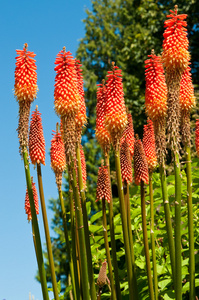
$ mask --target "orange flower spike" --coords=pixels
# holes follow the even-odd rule
[[[81,164],[82,174],[83,184],[83,188],[86,189],[87,174],[86,169],[86,164],[84,152],[82,145],[80,145],[80,150]]]
[[[199,157],[199,119],[196,120],[195,136],[195,142],[197,154]]]
[[[134,148],[134,172],[135,184],[138,185],[141,183],[141,180],[148,184],[149,178],[148,170],[148,166],[145,154],[142,143],[140,139],[136,139],[135,141]]]
[[[51,167],[55,173],[61,173],[65,170],[66,166],[65,150],[63,141],[62,140],[61,135],[58,131],[54,133],[54,130],[53,133],[53,137],[51,141],[50,155],[51,161]]]
[[[194,87],[193,87],[191,75],[191,69],[189,66],[183,73],[181,78],[180,89],[180,95],[179,97],[181,109],[186,111],[190,111],[195,105]]]
[[[155,139],[153,123],[151,120],[147,120],[147,125],[144,125],[143,144],[143,146],[146,158],[148,164],[149,172],[153,171],[156,168],[157,164],[156,148],[155,143]]]
[[[28,192],[27,188],[26,190],[25,201],[25,213],[26,211],[28,221],[32,220],[32,218],[30,204]],[[37,216],[39,213],[39,203],[38,196],[36,188],[35,183],[32,181],[32,187],[34,202]],[[30,179],[32,180],[32,178]]]
[[[17,100],[17,101],[21,101],[26,100],[32,102],[33,102],[36,97],[38,88],[37,85],[37,75],[36,70],[37,68],[35,62],[37,62],[33,59],[36,55],[33,52],[27,51],[28,44],[25,44],[23,50],[16,50],[17,55],[16,60],[15,77],[14,94]]]
[[[164,37],[163,46],[162,60],[164,66],[167,71],[171,71],[176,69],[182,72],[187,68],[190,59],[190,55],[188,51],[188,46],[189,44],[187,36],[187,28],[186,30],[187,22],[183,20],[185,20],[187,16],[186,14],[177,15],[177,5],[175,5],[175,11],[170,10],[171,14],[167,16],[168,20],[165,21],[164,26],[166,28],[163,37]]]
[[[120,139],[125,128],[127,124],[127,117],[124,99],[124,95],[121,70],[116,66],[112,62],[112,71],[109,71],[107,77],[107,92],[105,115],[105,125],[112,138],[114,144],[118,139]]]
[[[128,122],[126,127],[123,132],[121,140],[120,139],[120,143],[121,145],[126,138],[127,143],[128,143],[131,159],[133,159],[134,151],[134,146],[135,140],[134,133],[133,122],[132,117],[130,113],[128,113],[127,116]]]
[[[106,95],[106,87],[104,84],[104,79],[102,84],[98,84],[97,95],[96,117],[96,130],[95,132],[97,140],[101,146],[104,152],[107,152],[110,148],[111,141],[111,137],[109,133],[105,127],[105,115]]]
[[[155,120],[157,120],[161,118],[166,116],[167,108],[167,88],[165,80],[164,72],[160,57],[155,55],[153,49],[151,55],[148,55],[149,59],[148,58],[145,62],[145,77],[146,83],[145,100],[146,112],[150,119]]]
[[[77,114],[79,107],[79,102],[80,98],[79,93],[77,87],[77,81],[75,67],[75,61],[72,56],[70,52],[66,52],[64,47],[58,54],[55,61],[56,67],[55,66],[56,75],[55,80],[54,99],[55,110],[59,117],[68,116],[74,116]]]
[[[120,147],[120,156],[121,172],[122,182],[126,181],[127,183],[131,183],[133,178],[132,177],[132,167],[130,154],[129,147],[127,140],[128,139],[125,139],[121,142]]]
[[[76,128],[81,130],[84,125],[85,127],[85,125],[87,121],[86,112],[86,108],[84,96],[83,81],[82,71],[81,66],[83,65],[81,65],[79,60],[75,60],[75,66],[77,81],[77,87],[79,94],[80,97],[79,110],[75,118],[76,126]]]
[[[103,166],[99,167],[97,183],[96,198],[96,202],[103,199],[104,198],[109,203],[110,203],[111,197],[110,180],[110,178],[108,172],[107,166]]]
[[[37,164],[41,163],[41,164],[45,165],[45,142],[43,132],[43,128],[42,123],[41,114],[38,110],[37,105],[35,111],[33,111],[30,124],[29,137],[29,153],[32,164]]]

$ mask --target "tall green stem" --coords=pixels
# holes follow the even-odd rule
[[[151,225],[151,242],[152,254],[153,268],[153,272],[154,288],[155,300],[158,300],[158,281],[157,272],[156,259],[155,246],[154,229],[154,211],[153,194],[153,189],[152,176],[152,172],[150,172],[149,175],[149,187],[150,205]]]
[[[149,292],[150,300],[154,300],[154,295],[152,278],[150,262],[149,247],[148,243],[147,230],[146,214],[145,201],[145,194],[144,187],[144,183],[141,179],[141,186],[140,184],[141,190],[141,204],[142,222],[142,226],[143,234],[144,246],[146,263],[147,275],[148,280]]]
[[[163,165],[162,163],[159,167],[160,175],[162,190],[162,195],[163,199],[164,207],[165,214],[166,226],[168,241],[169,249],[171,264],[172,273],[174,284],[174,289],[175,287],[175,250],[173,234],[172,227],[171,217],[170,212],[170,208],[168,196],[166,178],[165,171],[163,167]]]
[[[127,272],[129,287],[129,299],[134,300],[132,299],[136,299],[135,296],[133,288],[133,280],[132,263],[130,251],[129,238],[127,223],[126,215],[125,210],[125,206],[123,190],[121,174],[120,159],[119,149],[115,149],[115,157],[116,173],[117,179],[118,191],[120,206],[121,217],[122,221],[122,225],[124,241],[125,253]]]
[[[36,213],[32,188],[32,185],[30,173],[28,158],[27,150],[24,146],[23,151],[23,156],[25,172],[27,185],[28,192],[30,204],[32,219],[32,224],[34,231],[34,235],[36,255],[37,259],[39,272],[42,290],[43,298],[45,300],[49,300],[47,284],[46,277],[45,269],[44,265],[41,241],[38,223]]]
[[[188,222],[189,242],[189,270],[190,282],[189,299],[191,300],[195,300],[195,265],[194,246],[194,236],[193,217],[192,198],[192,185],[191,166],[191,151],[190,147],[186,143],[185,147],[186,155],[186,164],[187,184],[187,197],[188,217]]]
[[[102,202],[102,206],[103,222],[103,226],[104,238],[106,254],[108,265],[109,272],[109,276],[111,287],[111,299],[116,300],[116,296],[114,282],[112,268],[110,252],[109,247],[108,239],[107,228],[106,211],[105,199],[103,197]]]
[[[92,260],[91,250],[89,234],[88,221],[86,205],[86,199],[84,187],[83,182],[81,165],[80,146],[80,145],[77,141],[76,150],[77,163],[78,171],[78,181],[81,198],[81,202],[83,215],[83,220],[85,236],[86,248],[87,258],[88,268],[88,272],[90,286],[91,298],[93,300],[97,299],[96,298],[96,291],[94,277],[93,271]]]
[[[113,209],[113,205],[112,192],[110,202],[108,205],[109,209],[109,223],[110,229],[111,243],[111,247],[112,261],[114,270],[115,284],[116,290],[117,300],[121,300],[121,293],[118,268],[117,258],[116,243],[115,238],[114,219]],[[105,164],[107,167],[109,175],[109,179],[110,177],[110,171],[109,154],[107,153],[105,153]],[[111,178],[110,180],[110,186],[111,184]]]
[[[179,158],[179,154],[177,153],[178,152],[174,153],[174,162],[175,182],[175,255],[176,269],[175,273],[176,293],[176,300],[181,300],[182,298],[182,265],[181,258],[182,260],[181,253],[181,174]]]
[[[56,274],[55,273],[54,262],[53,258],[51,242],[49,230],[47,215],[45,201],[43,187],[42,179],[41,166],[40,164],[37,164],[37,173],[39,190],[41,206],[42,210],[43,221],[45,233],[47,249],[49,261],[51,276],[53,291],[55,299],[56,300],[60,299],[59,298],[57,286]]]

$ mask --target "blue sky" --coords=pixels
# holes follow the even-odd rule
[[[78,46],[78,40],[84,36],[84,25],[82,21],[86,16],[85,9],[91,7],[90,0],[68,0],[50,1],[40,0],[24,1],[20,0],[2,1],[0,13],[0,53],[1,65],[0,69],[1,133],[1,142],[0,151],[1,155],[0,210],[0,300],[24,300],[29,299],[29,291],[33,295],[35,300],[42,300],[42,295],[40,285],[35,279],[37,267],[32,238],[31,224],[27,222],[24,207],[26,184],[23,163],[19,155],[17,134],[16,129],[18,125],[18,104],[14,98],[13,92],[16,49],[22,49],[24,44],[28,42],[28,49],[36,53],[36,60],[39,90],[38,95],[31,108],[31,113],[38,104],[39,110],[42,114],[42,118],[46,145],[46,167],[42,166],[42,170],[45,198],[48,206],[47,200],[52,197],[57,199],[57,190],[54,175],[50,167],[50,158],[48,154],[52,133],[59,118],[55,115],[53,99],[55,73],[54,68],[54,62],[57,54],[65,45],[67,51],[71,51],[74,57]],[[45,242],[41,212],[38,219],[43,243]],[[31,166],[31,174],[37,184],[36,171]],[[49,225],[53,214],[48,210]]]

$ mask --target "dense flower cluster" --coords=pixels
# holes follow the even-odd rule
[[[86,188],[87,175],[86,168],[86,164],[84,152],[82,145],[80,147],[81,166],[82,173],[83,187],[85,190]]]
[[[195,105],[194,87],[193,87],[191,75],[191,69],[189,66],[183,73],[181,78],[180,87],[180,97],[179,95],[180,105],[182,110],[190,111]]]
[[[124,130],[120,141],[120,144],[122,144],[124,140],[126,140],[129,146],[129,148],[131,159],[133,158],[134,152],[134,144],[135,140],[134,133],[133,122],[132,117],[130,113],[128,113],[127,116],[128,121],[127,125]]]
[[[55,134],[53,130],[53,137],[51,141],[50,155],[51,161],[51,166],[53,170],[55,173],[60,172],[62,173],[65,170],[66,166],[65,152],[64,145],[61,136],[61,134],[57,131]]]
[[[163,37],[164,37],[162,59],[164,67],[168,71],[178,70],[182,72],[187,68],[189,63],[190,57],[188,50],[188,44],[189,46],[187,35],[187,28],[186,30],[187,22],[183,20],[185,20],[187,16],[186,14],[177,15],[177,6],[175,6],[175,11],[170,10],[171,14],[167,16],[168,20],[165,21],[164,26],[166,28]]]
[[[97,183],[96,198],[96,202],[103,199],[107,200],[108,203],[110,203],[111,197],[110,179],[108,172],[108,170],[106,166],[103,166],[99,167]]]
[[[127,139],[123,140],[120,146],[120,156],[121,174],[123,183],[125,180],[127,183],[131,183],[132,181],[132,167],[130,154],[129,147],[127,140],[125,140]]]
[[[144,125],[143,144],[143,146],[146,158],[148,165],[149,171],[151,171],[156,168],[157,164],[156,148],[155,143],[155,139],[153,123],[151,120],[148,120],[146,125]]]
[[[32,220],[32,216],[31,211],[29,198],[28,191],[26,188],[25,203],[25,213],[26,211],[28,221]],[[39,213],[39,203],[37,191],[36,187],[34,182],[32,180],[32,187],[34,202],[37,216]]]
[[[107,284],[107,278],[108,280],[106,272],[107,270],[107,263],[105,260],[102,264],[98,277],[97,281],[97,285],[100,287],[102,287]]]
[[[26,50],[28,46],[29,45],[25,44],[23,50],[16,50],[18,57],[16,57],[15,79],[15,83],[14,88],[15,96],[18,101],[22,101],[24,100],[32,102],[36,97],[37,91],[37,75],[36,70],[37,68],[35,64],[35,60],[33,58],[37,55],[32,52]]]
[[[148,166],[145,155],[142,143],[140,139],[136,139],[135,141],[134,150],[134,174],[135,184],[138,185],[142,182],[141,181],[145,182],[147,185],[148,183],[149,178],[148,173]]]
[[[199,157],[199,119],[196,120],[195,136],[195,142],[197,154]]]
[[[146,112],[150,119],[155,120],[159,119],[166,116],[167,108],[167,90],[164,73],[163,68],[160,57],[155,55],[153,51],[151,55],[148,55],[149,59],[148,58],[145,62],[145,77],[146,83],[145,100]]]
[[[30,125],[29,136],[29,153],[31,160],[32,164],[38,164],[40,163],[45,165],[45,142],[43,132],[42,120],[41,115],[37,108],[36,109],[32,114]]]
[[[77,86],[77,79],[75,67],[75,61],[72,56],[70,52],[66,52],[64,47],[58,54],[55,61],[56,66],[55,69],[56,73],[55,82],[54,99],[55,110],[58,115],[62,117],[65,116],[74,116],[78,113],[80,98],[79,92]]]

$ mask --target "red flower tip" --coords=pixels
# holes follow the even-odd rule
[[[130,113],[128,113],[127,116],[128,121],[127,125],[124,130],[122,136],[120,143],[121,145],[125,139],[128,144],[131,157],[132,160],[134,153],[134,144],[135,140],[134,133],[133,122],[132,117]]]
[[[199,157],[199,119],[196,120],[195,136],[195,142],[197,154]]]
[[[61,134],[57,131],[55,134],[53,130],[53,137],[51,141],[50,155],[51,161],[51,166],[56,175],[56,173],[61,173],[65,170],[66,166],[65,150],[63,140],[62,142]]]
[[[146,158],[148,165],[149,171],[151,171],[156,168],[157,164],[156,148],[155,144],[155,140],[153,123],[151,120],[147,120],[147,125],[144,125],[143,144],[143,146]]]
[[[123,183],[125,180],[128,183],[132,182],[132,167],[130,154],[129,147],[128,143],[126,139],[125,139],[121,142],[120,149],[120,156],[121,174]]]
[[[79,92],[77,86],[77,79],[75,67],[75,61],[72,56],[70,52],[66,52],[64,47],[58,54],[55,61],[56,66],[55,69],[56,72],[55,83],[54,98],[55,110],[58,116],[74,116],[78,113],[80,98]]]
[[[32,220],[32,216],[31,211],[29,198],[28,191],[26,188],[25,203],[25,213],[26,211],[28,221]],[[35,183],[32,181],[32,187],[34,202],[37,216],[39,213],[39,205],[38,196],[36,188]],[[32,180],[32,178],[30,179]]]
[[[146,67],[145,74],[146,86],[145,97],[146,114],[153,120],[158,120],[156,119],[164,117],[166,116],[167,108],[167,89],[165,79],[164,72],[160,57],[155,55],[153,50],[152,49],[152,54],[147,56],[150,58],[145,61],[145,69]]]
[[[97,183],[96,198],[96,202],[103,199],[107,200],[108,203],[110,203],[111,197],[110,180],[109,173],[108,175],[108,170],[106,166],[102,166],[100,167],[99,167]]]
[[[181,109],[186,111],[190,111],[195,105],[194,87],[193,87],[191,75],[191,69],[189,66],[183,73],[181,78],[180,89],[180,94],[179,98]]]
[[[42,123],[41,114],[36,107],[35,111],[33,111],[30,124],[29,139],[29,153],[31,160],[32,164],[40,163],[45,165],[45,142],[43,134],[43,128]]]
[[[141,183],[141,180],[148,184],[149,179],[148,176],[148,166],[144,151],[142,143],[140,139],[136,139],[135,141],[134,148],[134,172],[135,184],[138,185]]]
[[[38,88],[37,85],[37,75],[36,70],[37,68],[35,62],[37,62],[33,59],[35,56],[34,52],[27,51],[27,44],[25,44],[23,50],[16,50],[17,55],[16,60],[15,77],[14,94],[17,100],[18,101],[22,101],[24,100],[32,102],[36,97]]]

